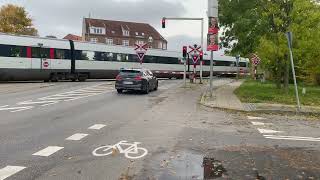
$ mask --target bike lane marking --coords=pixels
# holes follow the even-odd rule
[[[95,124],[93,125],[87,129],[98,130],[99,130],[107,126],[103,124]]]
[[[27,167],[19,166],[7,166],[1,169],[0,170],[0,180],[3,180],[13,175],[26,168]]]
[[[125,157],[129,159],[138,159],[143,157],[147,155],[148,154],[148,150],[142,147],[138,147],[139,144],[141,144],[140,142],[128,143],[128,141],[121,141],[113,145],[109,145],[103,146],[97,148],[92,151],[92,155],[99,157],[106,156],[118,153],[123,154],[124,154]],[[126,146],[127,148],[125,149],[124,150],[122,146]]]
[[[47,157],[64,148],[65,147],[53,146],[48,146],[48,147],[33,154],[31,155],[38,156],[42,156]]]
[[[78,141],[84,138],[90,134],[77,133],[67,138],[66,139],[66,140],[77,141]]]

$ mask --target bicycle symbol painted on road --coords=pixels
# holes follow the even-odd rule
[[[99,147],[95,149],[92,153],[94,156],[98,156],[98,157],[111,155],[114,151],[114,150],[118,150],[119,152],[124,154],[126,158],[133,159],[138,159],[144,157],[148,153],[147,149],[140,147],[137,146],[142,143],[139,142],[129,143],[126,141],[121,141],[114,145],[108,145]],[[128,147],[124,149],[123,147]]]

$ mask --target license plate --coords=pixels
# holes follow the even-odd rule
[[[123,84],[130,85],[134,83],[129,81],[124,81]]]

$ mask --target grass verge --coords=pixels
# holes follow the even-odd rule
[[[262,103],[285,104],[292,105],[296,104],[296,99],[295,95],[294,86],[290,85],[288,94],[282,89],[277,89],[275,84],[269,82],[263,83],[256,81],[250,80],[246,80],[239,88],[235,90],[235,94],[239,97],[242,102],[251,103]],[[307,86],[305,87],[307,91],[305,95],[302,94],[302,87],[299,86],[299,90],[300,100],[302,105],[313,106],[320,106],[320,86]]]

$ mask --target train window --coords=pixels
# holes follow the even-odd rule
[[[46,48],[32,47],[32,58],[50,58],[50,49]]]
[[[241,67],[247,67],[247,66],[246,62],[240,62],[239,65]]]
[[[95,54],[95,52],[89,51],[80,51],[80,59],[83,60],[94,60]]]
[[[117,61],[126,62],[129,60],[129,56],[126,54],[119,54],[121,53],[117,54]]]
[[[7,57],[26,57],[26,47],[22,46],[5,45],[0,45],[0,56]]]
[[[70,56],[70,50],[60,49],[55,49],[55,59],[71,59]]]

